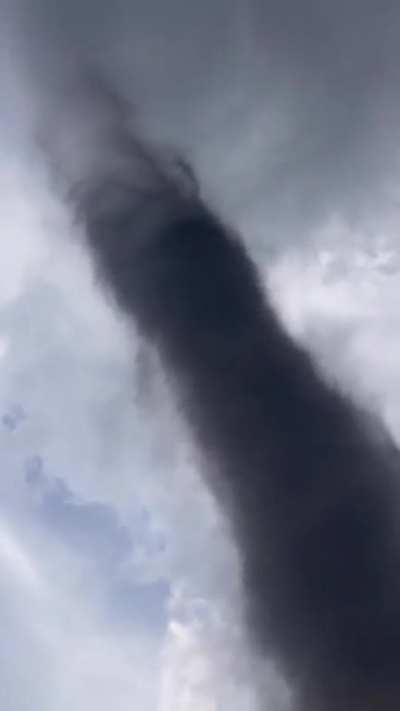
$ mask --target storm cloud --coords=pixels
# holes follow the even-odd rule
[[[140,108],[140,121],[151,136],[189,153],[207,196],[223,215],[243,228],[246,241],[257,246],[297,244],[313,238],[323,223],[338,217],[370,238],[383,231],[395,235],[398,216],[398,130],[400,109],[399,54],[400,10],[393,0],[318,2],[307,0],[303,3],[248,0],[205,2],[197,6],[173,0],[164,6],[157,0],[145,3],[119,0],[111,7],[103,2],[37,3],[18,3],[19,53],[28,65],[29,92],[41,100],[60,87],[73,61],[99,66],[122,92]]]
[[[203,201],[190,170],[175,160],[164,157],[132,133],[129,113],[121,110],[120,98],[103,83],[89,76],[75,95],[75,113],[86,137],[90,136],[90,159],[74,181],[68,178],[68,198],[82,224],[96,267],[120,309],[137,324],[141,332],[158,350],[181,408],[200,451],[205,479],[228,517],[241,558],[246,614],[250,639],[259,653],[275,661],[292,689],[294,709],[330,710],[336,708],[393,709],[397,706],[400,642],[399,507],[400,502],[399,453],[381,423],[322,381],[309,356],[285,334],[260,285],[257,272],[240,239]]]
[[[100,3],[57,5],[37,2],[34,17],[26,6],[17,23],[26,29],[19,48],[32,63],[28,73],[50,145],[54,136],[47,133],[49,113],[57,146],[57,167],[69,183],[68,199],[82,222],[96,266],[116,302],[158,350],[202,456],[204,475],[228,517],[241,557],[249,634],[256,650],[277,662],[294,694],[294,707],[304,710],[359,709],[394,709],[398,706],[399,610],[398,452],[382,425],[321,380],[309,356],[287,336],[273,313],[242,239],[252,246],[299,244],[336,218],[368,239],[384,233],[393,238],[398,217],[399,9],[395,2],[316,3],[272,2],[207,3],[196,9],[175,1],[162,9],[158,2],[129,5],[121,0],[110,9]],[[109,91],[107,83],[63,92],[71,66],[99,66],[118,91]],[[139,139],[119,91],[135,101],[142,130],[156,141],[172,142],[185,157],[183,162]],[[200,175],[201,194],[185,156]]]

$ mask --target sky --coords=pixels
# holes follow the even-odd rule
[[[280,316],[291,334],[309,349],[325,378],[381,415],[397,442],[400,438],[399,319],[397,304],[400,282],[397,231],[399,220],[398,130],[400,109],[399,56],[400,9],[395,1],[341,2],[257,2],[169,3],[120,0],[112,5],[92,0],[56,4],[40,0],[10,4],[1,0],[0,162],[2,255],[0,264],[0,454],[2,462],[0,521],[0,585],[3,631],[0,647],[0,700],[9,711],[49,711],[73,708],[157,711],[287,711],[291,694],[269,660],[256,659],[245,638],[237,553],[225,518],[201,479],[196,454],[153,351],[116,311],[100,284],[80,240],[80,229],[58,195],[40,150],[49,115],[59,103],[70,66],[99,66],[132,103],[142,130],[166,150],[180,150],[194,165],[204,197],[242,234]],[[80,139],[70,144],[79,160]]]

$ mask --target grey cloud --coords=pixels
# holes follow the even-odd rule
[[[247,230],[250,241],[254,232],[265,241],[301,240],[337,213],[366,236],[383,228],[391,230],[397,218],[397,128],[399,115],[398,60],[399,8],[393,3],[317,3],[308,1],[300,5],[294,2],[235,5],[235,15],[222,4],[201,9],[202,23],[192,14],[193,10],[172,5],[165,14],[153,5],[139,13],[138,6],[117,5],[110,14],[103,5],[63,6],[59,22],[52,25],[52,13],[61,11],[46,5],[46,13],[38,14],[32,39],[38,70],[35,79],[47,95],[69,69],[70,56],[76,53],[85,62],[101,64],[138,106],[138,114],[152,137],[170,140],[190,153],[204,180],[204,192],[219,208]]]
[[[206,461],[203,474],[230,520],[241,558],[250,635],[256,649],[276,660],[295,693],[294,709],[333,709],[337,704],[375,709],[379,697],[381,708],[392,709],[398,690],[399,601],[398,546],[399,452],[382,425],[320,379],[310,358],[285,334],[262,292],[255,268],[239,240],[197,195],[188,194],[165,172],[164,163],[130,132],[110,94],[100,92],[112,124],[103,135],[108,149],[121,150],[115,140],[124,131],[127,145],[132,151],[131,166],[111,161],[109,172],[88,170],[71,194],[71,206],[84,223],[87,245],[121,312],[134,319],[143,334],[155,345],[176,388],[177,398]],[[135,161],[135,152],[142,158],[144,150],[153,180],[153,191],[143,190],[141,178],[142,162]],[[97,124],[101,101],[95,102],[93,119]]]
[[[217,698],[224,708],[234,697],[239,668],[243,686],[252,687],[253,667],[242,646],[232,638],[231,622],[237,623],[238,572],[233,547],[210,498],[198,478],[186,434],[177,423],[177,413],[170,404],[155,355],[139,342],[135,332],[127,334],[93,284],[93,277],[76,242],[78,231],[42,189],[42,176],[27,153],[28,166],[3,196],[9,219],[1,228],[8,246],[16,249],[9,262],[1,263],[2,271],[14,286],[1,303],[0,333],[8,345],[1,357],[0,382],[1,414],[11,414],[20,403],[27,415],[13,432],[0,425],[1,463],[1,512],[10,522],[18,540],[32,548],[32,561],[45,576],[51,600],[45,599],[39,612],[23,586],[2,597],[2,608],[9,622],[3,636],[2,700],[9,711],[19,711],[27,699],[31,709],[129,708],[134,700],[143,709],[165,711],[159,677],[164,673],[163,642],[166,603],[170,594],[183,589],[182,601],[199,595],[210,611],[200,642],[214,673],[207,689],[208,704]],[[60,477],[85,516],[85,504],[95,503],[114,512],[120,525],[127,526],[140,555],[122,566],[121,575],[110,583],[105,566],[93,559],[102,555],[95,545],[79,548],[63,519],[45,523],[42,492],[33,482]],[[212,619],[224,616],[217,641],[212,633]],[[10,177],[9,162],[2,162],[1,183]],[[19,249],[22,238],[29,247],[29,261]],[[233,669],[225,673],[224,654],[232,658]],[[238,709],[253,710],[254,704],[238,702]],[[31,483],[27,486],[23,473],[28,463]],[[201,569],[194,563],[199,557],[209,562]],[[21,280],[14,272],[26,260]],[[10,143],[8,154],[18,149],[19,159],[21,146]],[[173,696],[171,710],[175,710],[178,697]],[[27,219],[18,219],[27,207]],[[7,585],[7,568],[1,580]],[[192,625],[189,613],[184,625]],[[14,613],[16,598],[21,603]]]
[[[309,235],[334,213],[374,234],[382,225],[392,227],[398,218],[398,169],[397,148],[399,109],[399,53],[400,9],[393,0],[340,2],[249,1],[202,3],[200,7],[175,1],[166,6],[156,1],[149,3],[120,1],[110,6],[105,3],[36,3],[34,16],[25,6],[25,28],[23,50],[31,62],[34,56],[34,79],[42,101],[50,101],[55,86],[58,90],[75,61],[101,66],[137,107],[141,121],[153,137],[172,142],[189,153],[201,175],[206,194],[254,237],[270,243],[299,240]],[[268,217],[268,229],[253,224]]]

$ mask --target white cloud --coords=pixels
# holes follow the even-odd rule
[[[27,587],[34,592],[39,591],[43,588],[43,584],[40,574],[29,557],[7,525],[4,521],[0,521],[0,557],[2,565],[8,570],[8,575],[15,576],[20,584]]]
[[[396,438],[400,439],[400,390],[398,386],[398,366],[400,354],[400,319],[397,307],[397,298],[400,287],[399,253],[392,238],[380,238],[364,247],[359,235],[353,235],[348,230],[345,243],[340,234],[337,242],[322,243],[319,249],[291,250],[278,257],[269,273],[270,288],[275,302],[290,331],[313,351],[317,361],[327,377],[335,380],[338,385],[384,417]]]

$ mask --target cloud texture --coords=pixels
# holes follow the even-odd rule
[[[254,267],[239,240],[205,205],[184,172],[177,177],[166,162],[129,131],[128,118],[115,95],[90,77],[75,97],[80,113],[92,128],[91,139],[104,138],[89,151],[97,159],[88,161],[70,191],[70,199],[82,222],[96,265],[122,311],[134,319],[142,333],[153,343],[174,383],[178,399],[205,460],[203,467],[207,481],[228,515],[241,558],[250,635],[257,648],[276,661],[293,689],[295,708],[333,709],[339,705],[350,708],[393,708],[398,692],[397,686],[400,633],[398,557],[399,453],[382,425],[321,380],[307,354],[285,334],[261,290]]]

